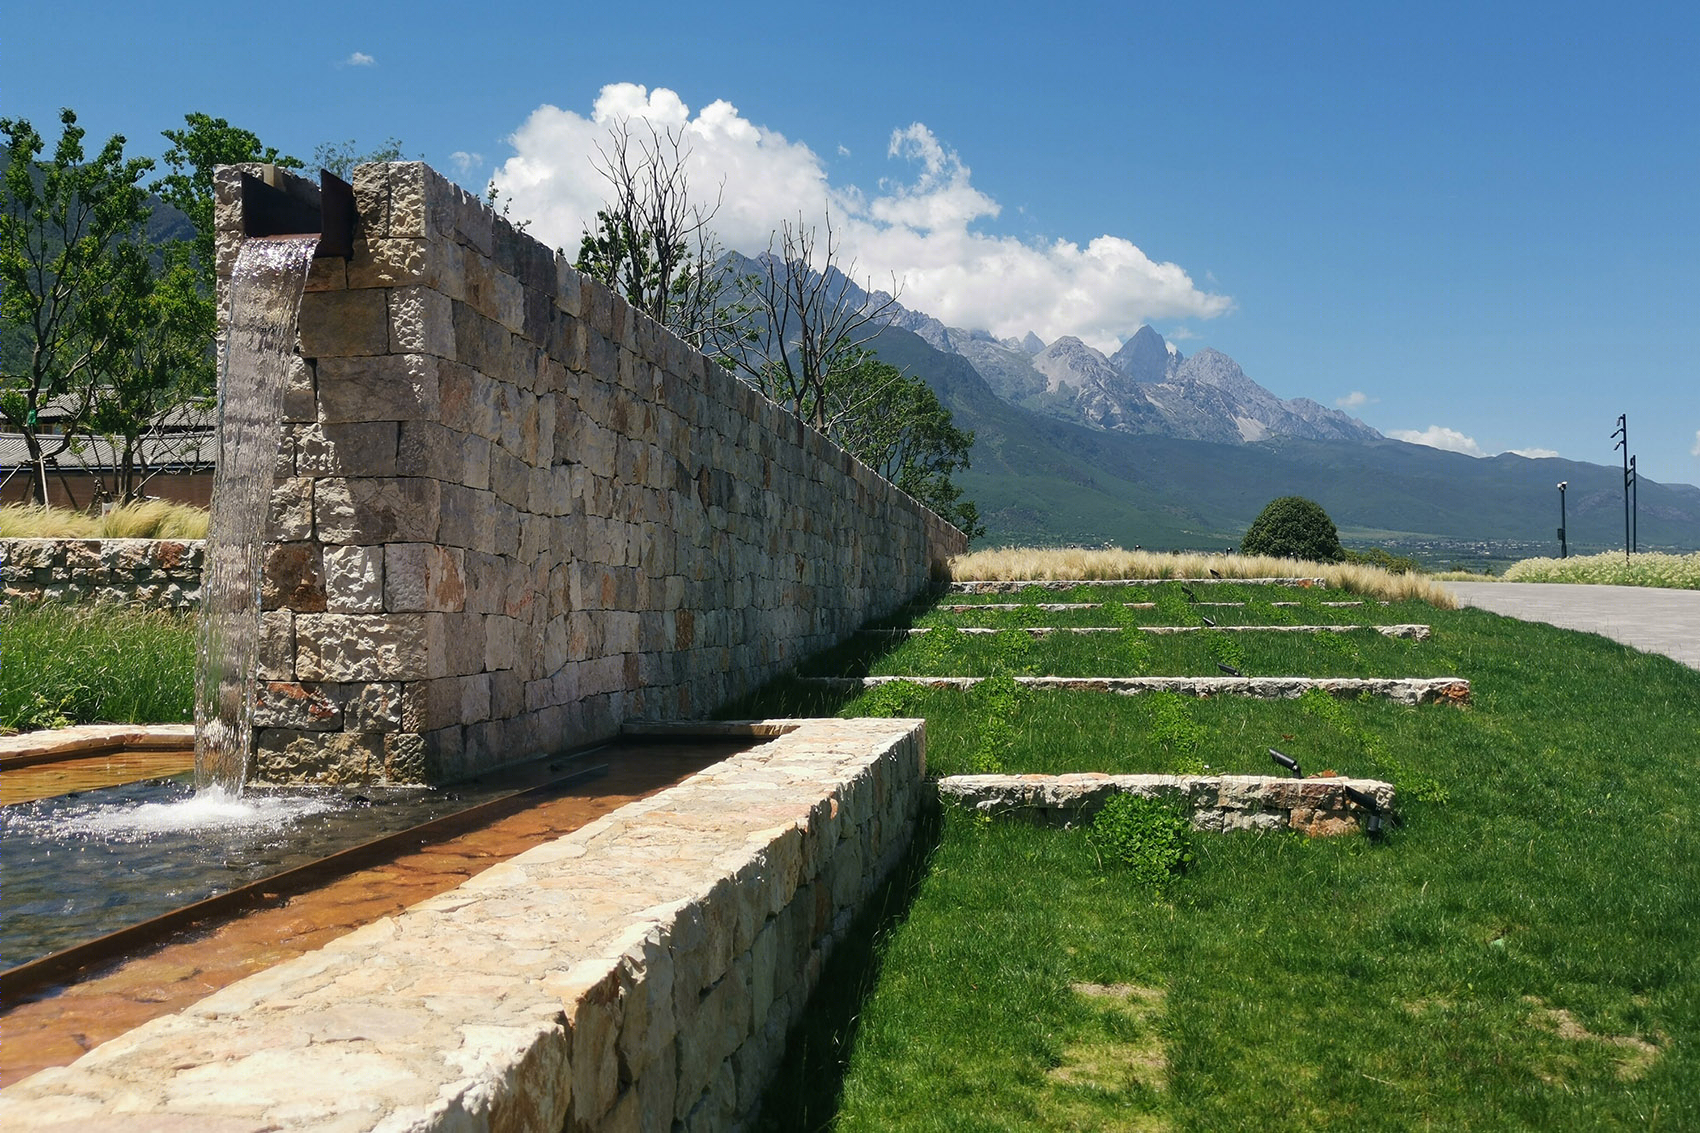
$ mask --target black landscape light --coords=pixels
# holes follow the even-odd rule
[[[1221,579],[1222,575],[1214,568],[1208,568],[1209,574],[1215,579]]]
[[[1209,627],[1214,628],[1218,625],[1214,620],[1207,616],[1200,615],[1202,622]]]
[[[1190,603],[1197,603],[1198,599],[1194,591],[1182,584],[1180,588],[1183,592]]]
[[[1229,676],[1238,677],[1243,677],[1243,673],[1226,663],[1218,662],[1216,667]]]
[[[1565,501],[1568,481],[1560,481],[1557,486],[1560,493],[1561,505],[1561,522],[1557,532],[1561,545],[1561,558],[1567,558],[1566,506]]]
[[[1352,802],[1367,812],[1365,828],[1366,834],[1376,836],[1384,833],[1385,823],[1384,814],[1377,800],[1373,795],[1343,784],[1342,791]]]
[[[1303,777],[1299,763],[1291,757],[1271,747],[1268,752],[1276,764],[1285,769],[1291,771],[1295,778]]]

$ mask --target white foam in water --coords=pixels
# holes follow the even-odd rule
[[[213,833],[262,833],[279,831],[300,818],[338,808],[339,798],[295,795],[237,795],[212,787],[176,801],[94,806],[63,812],[44,824],[56,835],[114,842],[144,841],[156,836],[188,832]]]

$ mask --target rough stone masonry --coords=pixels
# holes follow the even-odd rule
[[[449,782],[518,758],[611,736],[623,721],[701,716],[912,597],[965,541],[963,535],[811,429],[655,324],[426,165],[364,165],[352,173],[357,213],[353,258],[315,260],[301,310],[298,350],[288,391],[264,577],[260,705],[251,780]],[[238,166],[217,172],[220,271],[227,280],[243,235]],[[284,172],[249,166],[298,196],[317,190]]]

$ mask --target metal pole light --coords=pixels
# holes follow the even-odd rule
[[[1619,414],[1618,426],[1611,436],[1619,438],[1613,448],[1623,450],[1623,473],[1625,520],[1625,551],[1627,564],[1631,551],[1631,532],[1630,487],[1631,479],[1630,456],[1627,444],[1627,427],[1625,414]]]
[[[1561,522],[1557,532],[1561,545],[1561,558],[1567,558],[1566,506],[1565,504],[1568,481],[1558,482],[1557,487],[1560,493],[1561,507]]]
[[[1632,551],[1638,552],[1638,475],[1636,467],[1636,458],[1632,455],[1629,459],[1628,481],[1630,493],[1631,516],[1630,541]]]

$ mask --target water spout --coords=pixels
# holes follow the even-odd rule
[[[259,655],[261,570],[281,428],[284,393],[291,367],[303,364],[294,354],[298,312],[308,269],[321,238],[316,234],[249,239],[242,246],[231,278],[229,316],[219,375],[218,447],[210,521],[204,559],[196,682],[196,786],[237,793],[243,785],[252,739]]]

